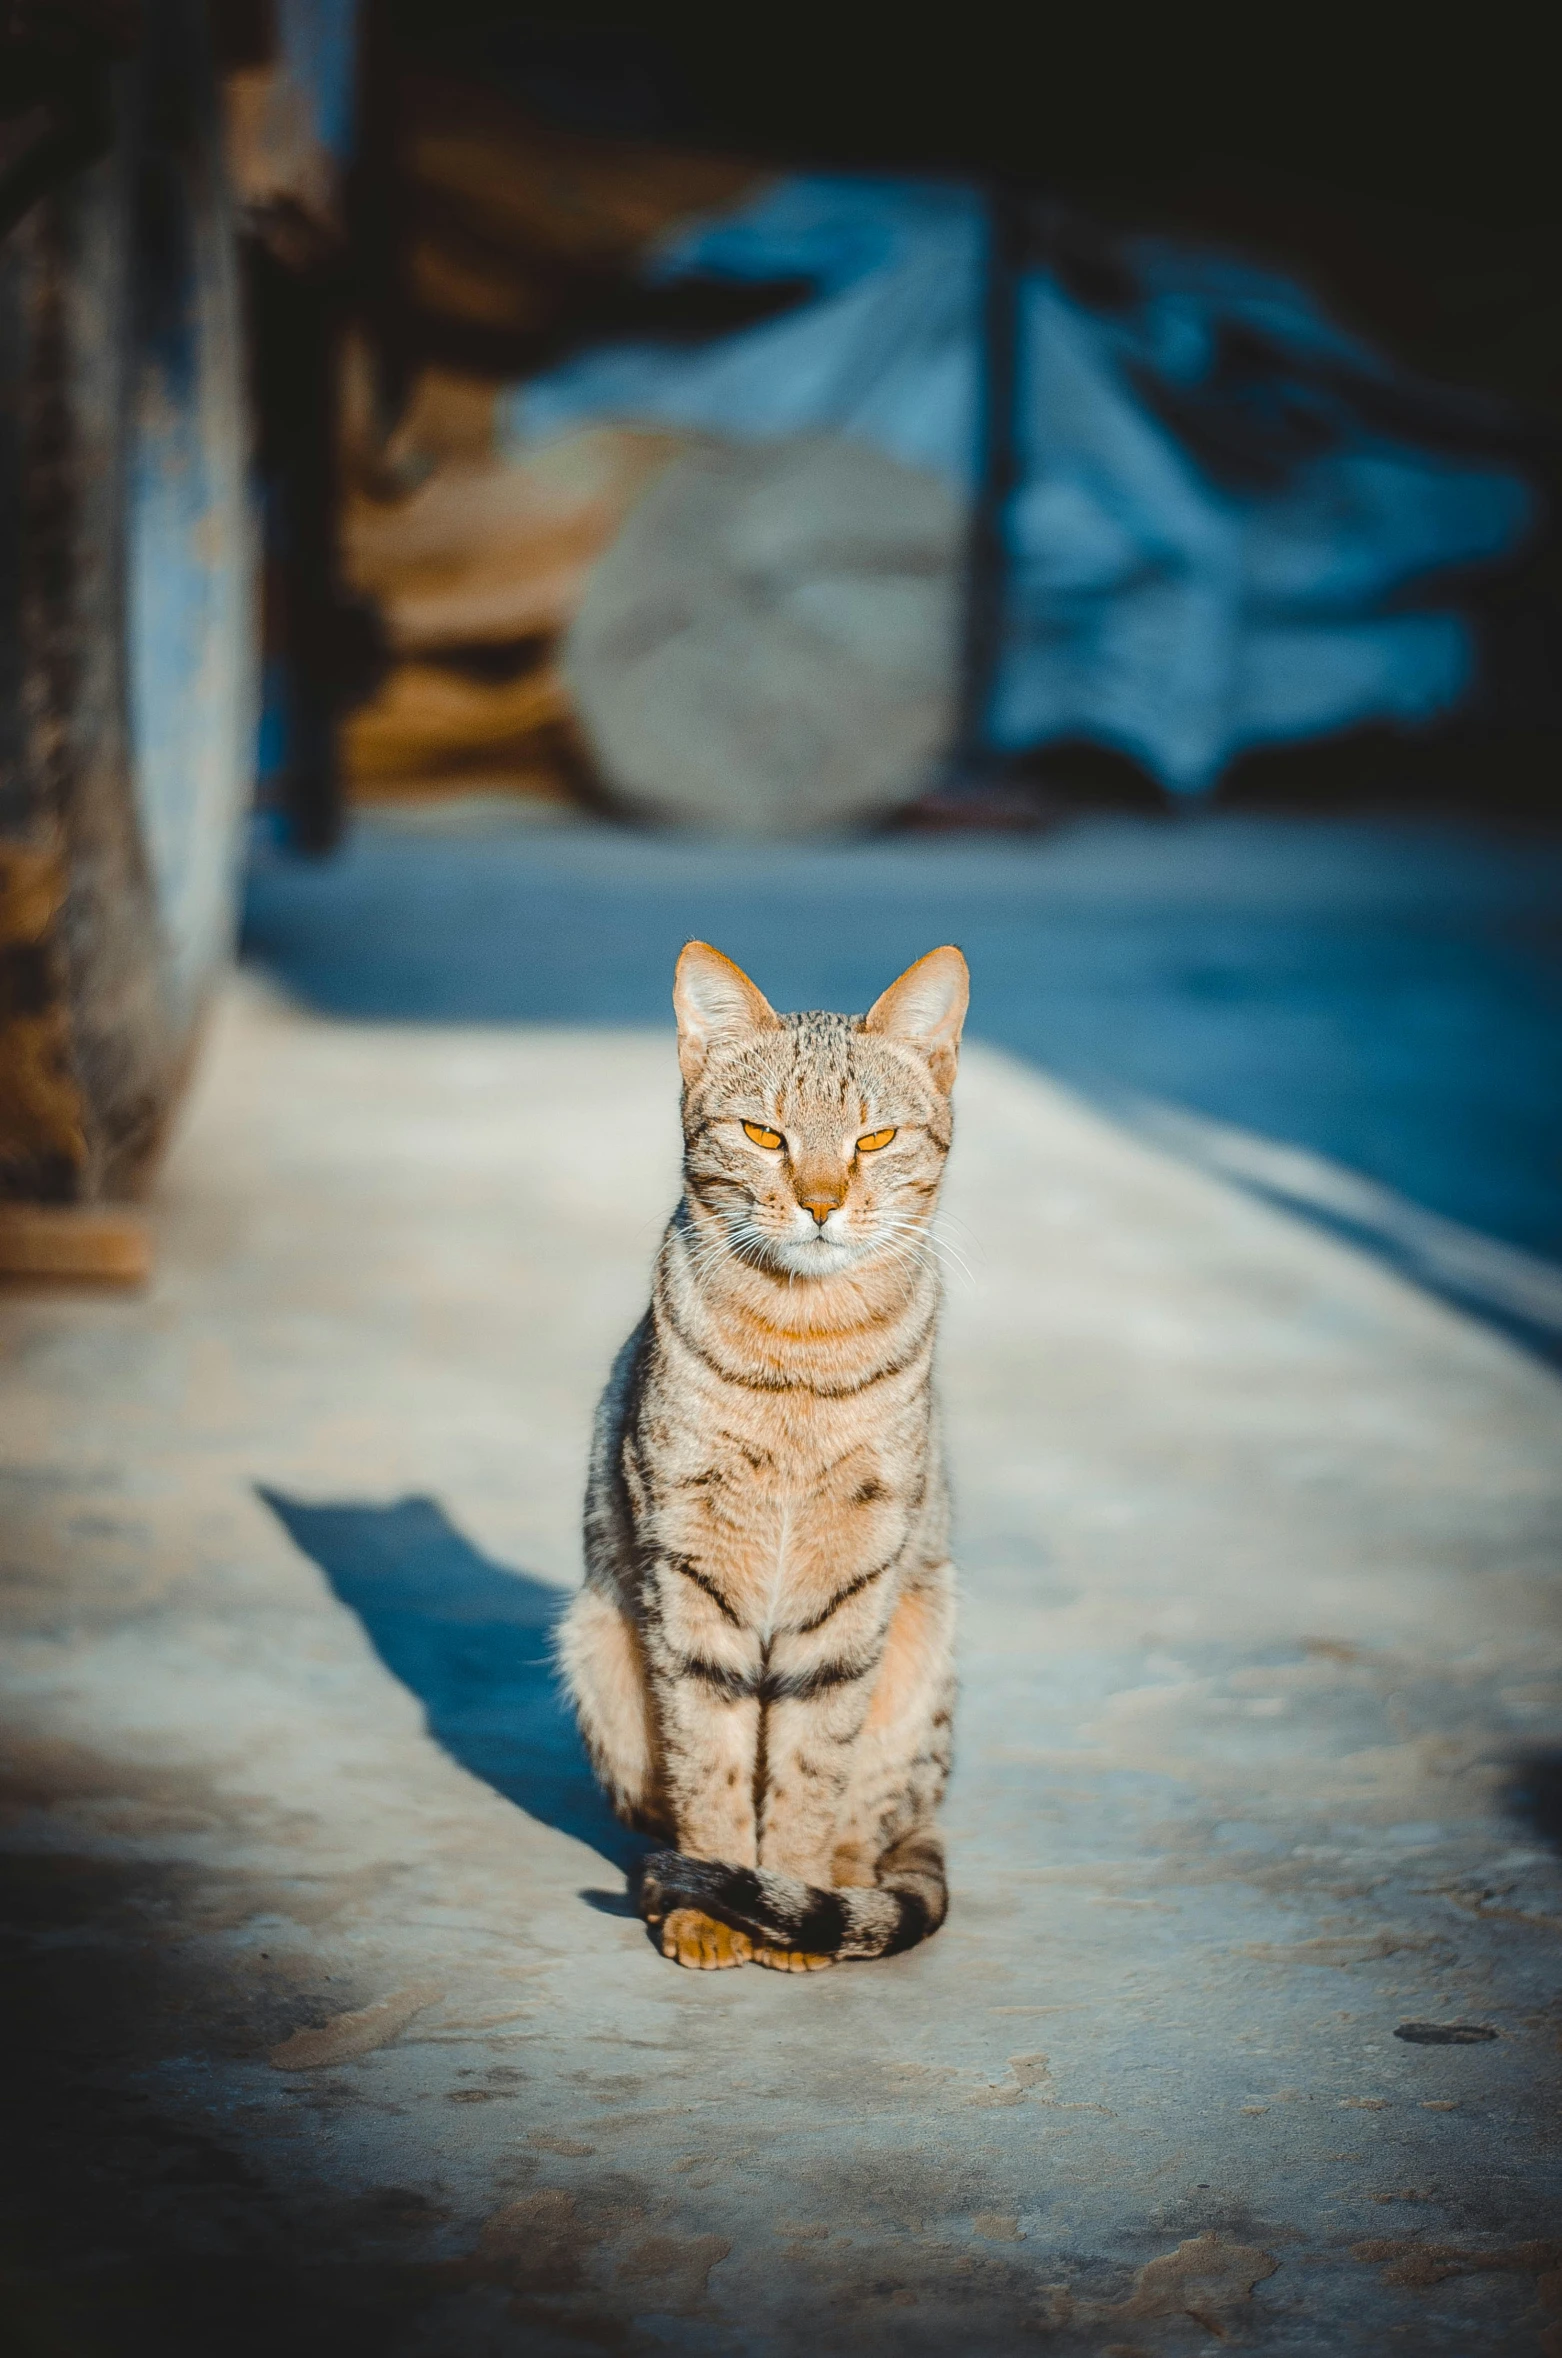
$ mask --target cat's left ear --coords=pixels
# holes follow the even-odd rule
[[[737,965],[705,942],[692,940],[684,945],[677,964],[673,997],[678,1026],[680,1067],[686,1083],[692,1085],[704,1068],[713,1047],[755,1031],[780,1029],[780,1020],[766,998]]]
[[[969,1001],[969,972],[960,949],[947,944],[928,953],[906,970],[880,997],[864,1019],[863,1030],[905,1042],[925,1055],[936,1085],[947,1095],[954,1083],[961,1032]]]

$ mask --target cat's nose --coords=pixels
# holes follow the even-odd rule
[[[810,1213],[818,1226],[822,1227],[833,1210],[837,1209],[844,1200],[843,1192],[821,1192],[799,1197],[799,1201],[803,1208]]]

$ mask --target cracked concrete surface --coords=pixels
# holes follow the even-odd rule
[[[363,1027],[306,1015],[246,981],[230,992],[158,1204],[159,1273],[141,1298],[11,1294],[0,1305],[5,1594],[8,2309],[28,2353],[369,2352],[424,2358],[600,2351],[1185,2353],[1562,2352],[1562,2246],[1555,2153],[1562,1893],[1551,1856],[1503,1807],[1511,1760],[1562,1721],[1556,1577],[1562,1510],[1562,1390],[1554,1374],[1354,1251],[1136,1139],[994,1048],[973,1049],[960,1082],[944,1371],[967,1597],[949,1926],[908,1958],[811,1977],[685,1974],[658,1959],[622,1899],[626,1846],[597,1805],[546,1668],[550,1617],[574,1580],[586,1423],[609,1357],[636,1314],[677,1166],[671,1039],[605,1030]]]

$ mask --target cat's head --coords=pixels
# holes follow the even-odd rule
[[[679,958],[674,993],[684,1085],[685,1177],[691,1211],[742,1262],[788,1278],[837,1275],[876,1255],[909,1256],[933,1209],[950,1139],[950,1098],[970,984],[961,951],[941,946],[914,963],[862,1017],[813,1012],[781,1016],[740,968],[704,942],[689,942]]]

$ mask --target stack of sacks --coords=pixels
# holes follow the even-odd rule
[[[672,428],[587,424],[520,449],[495,439],[496,403],[503,382],[638,314],[641,267],[662,236],[739,200],[759,183],[752,165],[636,140],[587,136],[543,122],[500,94],[407,69],[399,99],[401,270],[409,346],[431,356],[388,443],[377,427],[365,353],[349,352],[343,390],[344,566],[349,585],[378,609],[393,664],[377,695],[347,720],[344,753],[349,788],[357,800],[480,787],[559,800],[576,792],[584,767],[553,650],[580,605],[588,573],[646,487],[690,439]],[[716,298],[719,319],[753,314],[749,298],[726,288]]]
[[[597,427],[557,437],[523,458],[501,459],[493,441],[495,386],[430,370],[421,377],[408,413],[391,444],[379,450],[352,426],[364,406],[350,401],[343,552],[349,583],[377,607],[394,662],[377,694],[346,721],[344,753],[349,786],[357,800],[482,787],[558,801],[572,796],[579,767],[566,692],[554,659],[555,644],[581,602],[587,576],[642,491],[684,444],[668,432]]]
[[[484,344],[531,342],[535,360],[622,320],[626,290],[633,293],[642,266],[665,236],[730,209],[763,184],[752,163],[642,140],[576,132],[543,119],[496,91],[408,71],[399,101],[404,128],[398,194],[406,222],[405,293],[426,347],[451,353],[461,341],[474,359]]]
[[[848,830],[883,819],[936,782],[956,718],[963,504],[936,475],[844,437],[819,434],[741,444],[709,438],[667,466],[596,565],[561,661],[600,778],[619,806],[637,817],[707,832],[767,837]]]

